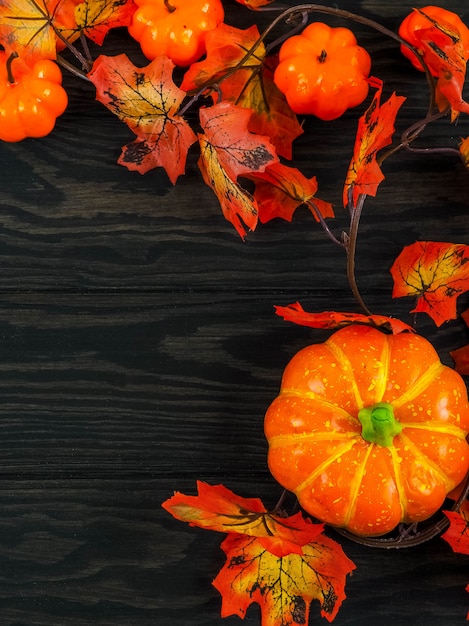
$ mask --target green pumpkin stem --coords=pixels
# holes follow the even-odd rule
[[[392,446],[395,435],[399,434],[402,430],[402,425],[395,418],[392,405],[385,402],[381,402],[369,407],[365,407],[360,410],[358,416],[362,426],[362,436],[366,441],[386,447]]]

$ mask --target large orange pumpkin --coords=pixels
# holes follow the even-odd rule
[[[324,343],[308,346],[296,354],[284,371],[280,393],[266,412],[265,431],[269,445],[268,460],[272,475],[285,488],[295,493],[302,507],[317,519],[363,536],[378,536],[390,532],[401,522],[409,523],[427,519],[441,507],[448,493],[463,480],[469,469],[469,446],[466,439],[469,428],[469,407],[466,387],[460,375],[451,368],[442,364],[433,346],[421,336],[410,333],[388,335],[372,327],[353,325],[337,331]]]

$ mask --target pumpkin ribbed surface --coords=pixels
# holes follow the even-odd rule
[[[326,342],[306,347],[295,355],[285,369],[280,392],[268,409],[265,419],[265,433],[269,444],[268,461],[271,473],[282,486],[296,494],[302,507],[315,518],[360,535],[377,536],[391,531],[401,522],[408,523],[427,519],[441,507],[448,493],[463,480],[469,469],[469,446],[465,438],[469,430],[469,409],[466,386],[457,372],[442,364],[433,346],[421,336],[409,333],[388,335],[368,326],[349,326],[334,333]],[[390,413],[394,431],[376,442],[366,437],[361,414],[373,414],[372,420],[380,429]]]

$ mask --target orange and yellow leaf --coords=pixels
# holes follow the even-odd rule
[[[249,110],[224,102],[200,110],[200,119],[204,134],[198,135],[201,152],[199,166],[206,184],[211,187],[216,194],[225,217],[233,224],[242,238],[246,235],[245,227],[252,230],[256,227],[258,219],[258,210],[257,203],[250,193],[241,187],[237,181],[238,177],[256,172],[262,172],[269,165],[279,161],[275,149],[267,137],[252,134],[248,130],[248,125],[251,114]]]
[[[469,168],[469,135],[468,137],[461,139],[461,141],[459,145],[459,151],[466,167],[467,168]]]
[[[358,197],[362,194],[375,196],[379,185],[384,177],[377,159],[377,153],[383,148],[391,143],[394,132],[394,123],[399,109],[406,99],[393,93],[384,104],[380,103],[382,92],[382,82],[375,79],[378,88],[370,106],[364,114],[359,119],[353,154],[346,177],[343,193],[343,205],[348,207],[351,197],[353,207],[357,205]]]
[[[285,306],[275,306],[276,313],[287,321],[314,328],[325,329],[336,329],[353,324],[359,324],[372,326],[396,334],[403,332],[416,332],[413,328],[398,319],[380,315],[368,315],[356,313],[344,312],[328,311],[317,313],[310,313],[305,311],[299,302]]]
[[[208,32],[205,40],[206,48],[206,56],[203,60],[193,63],[184,75],[181,88],[187,91],[196,90],[212,84],[222,77],[228,70],[233,69],[239,64],[258,39],[260,34],[258,28],[254,25],[246,29],[240,29],[222,22],[216,29]],[[265,56],[265,47],[261,42],[249,60],[249,67],[259,69]],[[213,96],[217,99],[216,92]]]
[[[132,0],[85,0],[76,7],[75,14],[77,26],[87,37],[99,45],[101,45],[107,33],[113,28],[128,26],[131,22],[133,13],[135,12],[136,6]]]
[[[60,14],[59,10],[62,0],[0,0],[0,40],[8,55],[16,52],[19,56],[28,61],[35,62],[40,59],[55,59],[57,38],[55,29],[60,22]]]
[[[237,0],[235,1],[253,10],[258,10],[262,7],[272,3],[276,0]]]
[[[469,501],[465,500],[460,508],[458,512],[454,511],[444,511],[445,514],[450,521],[450,525],[447,531],[441,536],[452,548],[454,552],[469,555]]]
[[[311,211],[317,222],[320,218],[334,218],[334,212],[331,204],[315,197],[318,187],[316,177],[307,178],[296,168],[292,168],[279,162],[267,167],[264,172],[253,174],[248,177],[256,183],[254,196],[258,203],[259,215],[259,220],[263,223],[275,218],[281,218],[291,222],[294,213],[299,206],[306,205]]]
[[[393,297],[413,296],[417,298],[417,303],[412,312],[426,312],[434,321],[438,327],[446,321],[456,318],[456,303],[457,297],[469,289],[469,245],[440,242],[419,241],[404,248],[393,264],[391,271],[394,283],[393,292]]]
[[[177,113],[186,93],[176,86],[171,78],[175,63],[165,57],[158,57],[144,68],[137,68],[124,53],[113,57],[101,56],[96,60],[89,76],[97,91],[97,98],[120,119],[127,124],[137,137],[135,141],[125,146],[118,162],[131,170],[135,170],[143,174],[152,168],[163,167],[172,183],[176,182],[177,178],[184,173],[188,149],[198,139],[184,118]]]
[[[460,112],[469,113],[469,104],[463,100],[462,94],[465,82],[466,68],[466,63],[464,47],[458,30],[449,23],[434,19],[420,9],[415,9],[429,21],[429,27],[415,31],[415,38],[419,41],[424,60],[432,74],[437,77],[436,90],[436,102],[441,112],[449,107],[451,111],[451,121],[455,120]]]
[[[177,519],[199,527],[225,533],[235,533],[257,537],[264,548],[279,557],[292,553],[301,554],[303,546],[317,538],[323,529],[323,524],[313,524],[299,513],[290,517],[268,512],[258,498],[244,498],[235,494],[222,485],[212,486],[198,480],[197,484],[198,496],[190,496],[177,492],[162,504],[163,508]]]
[[[292,141],[302,134],[303,130],[296,116],[288,105],[285,97],[274,84],[273,75],[277,59],[273,57],[265,58],[265,46],[261,43],[243,66],[219,81],[217,90],[211,91],[215,103],[220,99],[251,110],[252,112],[248,128],[250,132],[269,136],[279,155],[288,159],[292,158]],[[230,67],[235,69],[257,42],[260,34],[256,25],[244,30],[222,23],[217,29],[208,33],[206,40],[207,55],[205,59],[192,65],[185,74],[181,87],[187,91],[194,90],[218,81]]]
[[[229,534],[221,546],[226,555],[226,563],[212,583],[222,596],[221,617],[236,615],[243,619],[250,605],[256,602],[261,608],[261,626],[285,626],[297,624],[309,624],[310,603],[316,599],[321,607],[321,615],[332,623],[345,597],[345,587],[346,577],[356,566],[347,558],[339,544],[323,535],[319,536],[316,540],[303,546],[301,555],[294,553],[279,557],[266,550],[258,538]]]

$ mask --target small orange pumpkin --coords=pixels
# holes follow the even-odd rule
[[[463,480],[469,469],[469,447],[466,437],[469,430],[469,407],[466,387],[460,375],[453,369],[442,364],[433,346],[421,336],[410,333],[388,335],[372,327],[353,325],[335,332],[325,343],[308,346],[295,355],[285,369],[280,393],[267,410],[265,421],[265,433],[269,444],[268,461],[272,475],[285,488],[295,493],[302,507],[315,518],[362,536],[379,536],[392,531],[400,522],[411,523],[427,519],[441,507],[448,493]]]

